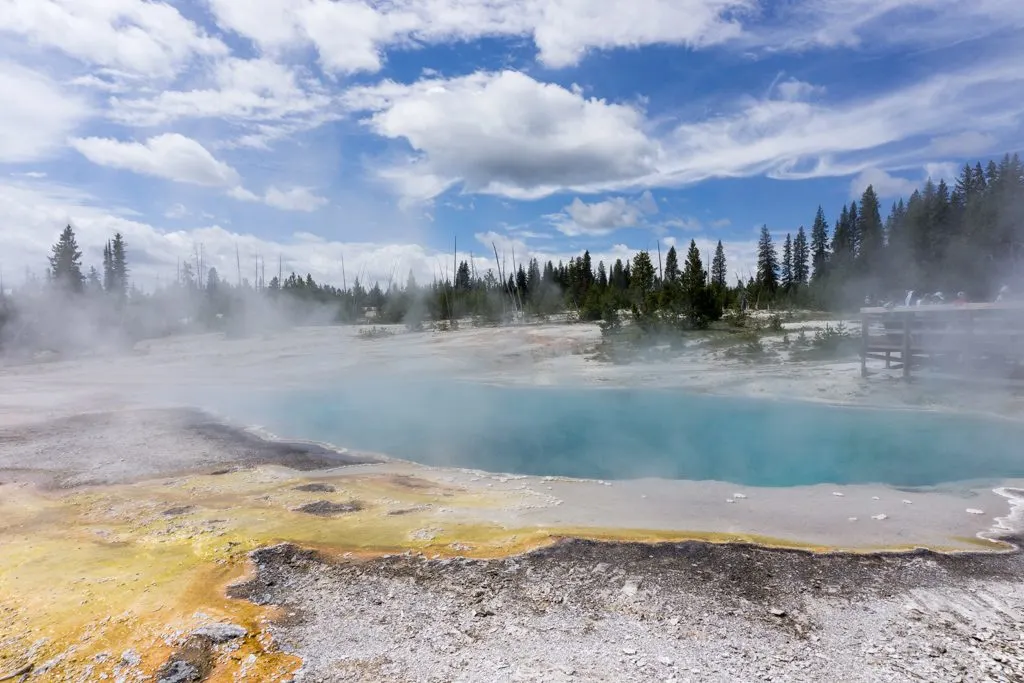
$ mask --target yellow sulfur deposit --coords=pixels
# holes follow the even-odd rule
[[[461,555],[491,557],[520,553],[568,536],[602,540],[748,542],[796,548],[795,544],[781,540],[735,534],[575,528],[521,527],[506,510],[523,501],[523,492],[473,490],[383,469],[310,478],[284,468],[266,467],[217,475],[199,475],[131,484],[62,491],[42,491],[23,484],[0,487],[0,679],[27,668],[49,680],[139,680],[152,675],[193,630],[208,623],[225,622],[243,626],[249,635],[217,646],[210,681],[282,680],[302,663],[275,648],[265,628],[274,611],[225,596],[225,587],[245,575],[248,552],[255,548],[287,541],[335,555],[371,556],[409,550],[430,556]]]

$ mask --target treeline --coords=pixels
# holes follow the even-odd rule
[[[865,302],[902,301],[907,291],[943,292],[948,301],[960,291],[974,301],[990,301],[1003,285],[1019,289],[1024,245],[1024,166],[1017,155],[1005,155],[1000,162],[965,164],[952,188],[942,179],[937,184],[929,180],[906,201],[893,202],[884,221],[874,189],[870,185],[859,199],[842,208],[832,227],[819,206],[810,234],[809,253],[799,253],[794,239],[790,258],[789,234],[780,264],[769,234],[763,230],[759,247],[759,266],[755,285],[772,299],[795,300],[825,308],[840,309],[854,308]],[[810,259],[810,279],[806,268],[796,266]]]
[[[459,261],[453,281],[446,278],[420,287],[411,272],[404,286],[392,283],[383,288],[377,282],[368,290],[357,280],[349,290],[318,283],[308,273],[304,278],[293,273],[281,281],[273,277],[266,290],[268,297],[337,305],[338,323],[365,318],[368,312],[381,322],[392,323],[449,320],[472,317],[494,322],[525,316],[542,316],[565,312],[575,313],[583,320],[614,319],[621,310],[632,311],[637,318],[664,312],[684,317],[699,327],[718,317],[730,298],[724,249],[719,242],[710,274],[695,243],[691,241],[684,263],[680,263],[675,247],[668,249],[663,262],[655,264],[650,253],[639,251],[631,260],[593,263],[589,250],[565,262],[548,261],[542,265],[536,258],[518,266],[506,277],[490,269],[479,275],[468,260]]]
[[[810,307],[829,310],[851,310],[866,302],[903,301],[906,291],[964,293],[973,300],[990,300],[1002,284],[1016,285],[1024,252],[1024,166],[1016,154],[999,160],[965,165],[953,186],[929,180],[907,199],[893,203],[883,221],[876,191],[870,186],[831,223],[819,205],[809,232],[802,227],[781,239],[781,250],[766,225],[761,229],[756,272],[731,280],[721,241],[707,265],[693,240],[682,258],[673,245],[665,253],[640,251],[630,259],[594,263],[589,251],[563,262],[528,260],[507,272],[501,267],[478,273],[470,261],[460,261],[453,275],[420,285],[410,273],[405,282],[362,284],[358,279],[349,287],[316,282],[310,274],[228,284],[213,267],[205,271],[201,259],[181,264],[174,282],[147,295],[130,286],[127,247],[121,234],[114,234],[103,250],[102,273],[94,267],[83,273],[82,255],[71,226],[64,229],[50,253],[46,282],[29,282],[12,298],[0,290],[0,343],[48,336],[41,321],[45,297],[79,298],[90,305],[73,305],[80,317],[89,314],[99,329],[116,329],[131,339],[179,331],[213,329],[247,333],[272,325],[374,321],[418,325],[425,321],[452,321],[472,316],[490,323],[570,311],[580,319],[617,322],[623,311],[639,322],[664,321],[686,328],[704,327],[731,307]]]

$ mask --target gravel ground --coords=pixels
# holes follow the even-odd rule
[[[242,429],[227,425],[199,411],[186,410],[153,409],[86,413],[53,419],[5,425],[0,422],[0,482],[31,481],[47,486],[69,487],[83,485],[117,483],[189,472],[201,472],[236,466],[282,464],[301,471],[361,463],[379,462],[379,458],[343,452],[310,443],[265,440]]]
[[[285,617],[272,628],[279,644],[305,659],[295,681],[821,681],[1024,681],[1024,558],[1020,555],[818,555],[745,546],[722,546],[693,542],[652,546],[568,541],[552,548],[505,560],[427,559],[406,554],[364,563],[330,560],[286,544],[254,552],[257,572],[251,580],[232,589],[234,595],[284,607]]]

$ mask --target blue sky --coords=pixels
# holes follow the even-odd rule
[[[0,110],[0,262],[9,282],[44,268],[48,247],[66,221],[76,226],[88,265],[98,265],[102,244],[115,229],[125,233],[137,283],[146,288],[174,277],[176,264],[202,244],[208,262],[232,277],[236,247],[249,264],[257,258],[340,283],[341,261],[368,280],[413,270],[421,280],[450,269],[452,241],[486,268],[499,255],[561,260],[588,248],[597,259],[627,258],[636,250],[697,241],[704,251],[722,239],[734,275],[751,270],[758,227],[765,222],[778,238],[810,222],[819,203],[831,218],[870,182],[888,204],[928,178],[953,177],[959,164],[1024,148],[1024,4],[1016,0],[631,0],[168,0],[0,0],[0,87],[15,100]]]

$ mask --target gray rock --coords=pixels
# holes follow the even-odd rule
[[[246,636],[247,632],[245,628],[234,624],[213,624],[201,627],[194,632],[194,635],[201,636],[208,638],[215,643],[221,643]]]

